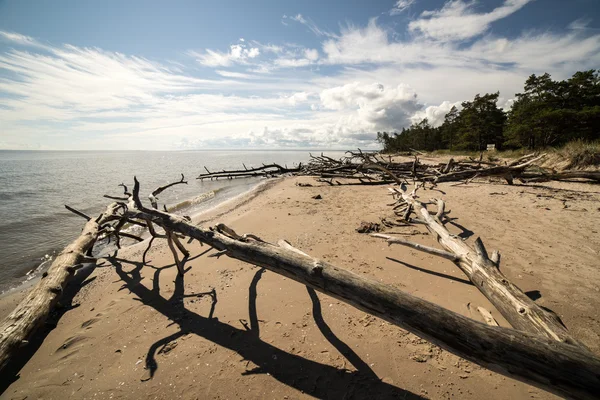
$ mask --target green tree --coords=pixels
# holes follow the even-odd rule
[[[526,80],[523,93],[517,94],[517,98],[508,116],[508,122],[505,133],[506,139],[505,144],[510,147],[527,147],[533,149],[546,146],[559,145],[575,139],[592,140],[599,138],[600,130],[600,79],[597,70],[576,72],[570,79],[563,81],[553,81],[548,73],[538,76],[532,75]]]
[[[442,148],[446,148],[451,149],[454,147],[455,138],[460,128],[459,112],[456,106],[453,106],[450,110],[445,116],[444,121],[440,128],[442,139]]]
[[[505,112],[497,107],[499,92],[491,94],[485,94],[484,96],[476,95],[473,101],[466,101],[462,103],[462,109],[459,114],[458,120],[460,129],[455,147],[459,149],[480,151],[485,149],[488,144],[495,144],[498,149],[503,142],[503,130],[506,117]]]

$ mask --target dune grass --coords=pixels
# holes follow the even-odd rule
[[[589,167],[600,166],[600,141],[586,142],[581,140],[577,140],[566,144],[566,145],[554,151],[569,162],[567,169],[577,169]]]
[[[487,161],[495,162],[501,159],[515,159],[534,152],[554,154],[569,162],[565,169],[578,169],[590,167],[600,167],[600,141],[587,142],[582,140],[577,140],[568,143],[562,147],[531,150],[526,148],[493,152],[484,151],[482,160]],[[475,159],[479,159],[480,153],[476,151],[469,151],[449,150],[437,150],[426,154],[433,157],[440,156],[458,156],[471,157]]]

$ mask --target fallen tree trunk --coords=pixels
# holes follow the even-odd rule
[[[490,301],[515,329],[539,334],[557,341],[580,345],[578,341],[571,336],[556,314],[548,311],[539,306],[506,278],[499,269],[499,253],[495,253],[492,258],[497,259],[496,263],[489,257],[480,239],[475,240],[475,251],[459,238],[452,236],[441,221],[444,213],[444,203],[438,200],[438,212],[436,216],[431,215],[424,204],[416,199],[416,189],[410,194],[405,185],[401,185],[401,190],[393,189],[414,212],[445,249],[456,256],[455,264],[462,270],[469,279]]]
[[[596,171],[573,171],[551,172],[530,172],[526,171],[519,177],[528,182],[562,181],[564,180],[583,179],[600,182],[600,172]]]
[[[499,166],[494,166],[489,168],[475,169],[448,173],[435,177],[434,183],[438,183],[454,181],[459,181],[472,178],[476,176],[479,177],[498,176],[505,177],[510,185],[512,182],[512,178],[521,175],[525,169],[545,156],[545,153],[539,156],[517,165]]]
[[[403,292],[393,287],[365,278],[323,261],[309,256],[283,242],[278,245],[267,243],[252,235],[239,235],[222,225],[210,231],[193,225],[183,218],[162,211],[144,208],[138,198],[136,202],[137,209],[128,211],[128,217],[149,219],[154,223],[173,232],[177,232],[211,246],[218,250],[217,256],[224,255],[265,268],[339,299],[362,310],[408,330],[457,355],[494,371],[536,386],[564,397],[594,399],[600,391],[600,360],[582,347],[562,342],[540,335],[504,328],[485,325]],[[134,199],[139,188],[136,182]]]
[[[115,212],[120,206],[113,202],[97,219],[89,219],[78,238],[68,245],[56,258],[48,270],[42,277],[40,281],[12,312],[0,323],[0,371],[4,368],[19,349],[25,345],[36,331],[46,320],[53,309],[59,301],[65,287],[81,263],[94,261],[85,255],[93,246],[99,235],[101,226],[107,222],[120,218]],[[85,218],[90,218],[82,214],[78,213]]]
[[[248,177],[270,175],[297,172],[301,171],[302,167],[302,164],[295,168],[289,168],[273,163],[274,164],[264,165],[260,167],[252,168],[246,168],[243,170],[234,170],[215,172],[210,172],[205,166],[206,174],[200,174],[196,179],[202,180],[210,178],[211,179],[225,178]]]

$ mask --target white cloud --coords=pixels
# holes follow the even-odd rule
[[[417,0],[397,0],[393,7],[389,12],[389,14],[393,16],[396,15],[400,14],[413,5],[416,1]]]
[[[268,52],[277,54],[282,52],[284,50],[283,46],[274,45],[270,44],[266,45],[263,45],[257,42],[256,42],[262,50],[264,52]]]
[[[402,84],[387,88],[380,83],[366,84],[355,82],[346,85],[323,90],[320,95],[322,105],[325,109],[350,111],[348,122],[355,124],[357,131],[364,130],[369,130],[373,131],[391,129],[406,125],[412,115],[422,107],[417,101],[417,94],[408,85]]]
[[[253,76],[249,74],[242,73],[223,70],[215,70],[216,73],[224,77],[230,78],[241,79],[249,79],[253,78]]]
[[[475,41],[469,46],[461,46],[455,43],[435,42],[422,38],[414,38],[410,41],[399,41],[391,40],[388,31],[378,25],[375,19],[371,19],[366,27],[362,28],[353,26],[343,29],[339,37],[326,40],[323,44],[323,51],[326,56],[324,62],[330,64],[344,64],[357,65],[370,63],[378,65],[393,64],[407,66],[412,69],[425,70],[440,68],[461,68],[470,73],[472,70],[485,71],[493,70],[502,75],[508,68],[509,74],[519,70],[523,77],[531,73],[564,71],[570,73],[577,69],[592,68],[600,59],[600,35],[582,36],[577,30],[562,34],[546,32],[537,34],[527,33],[512,39],[490,36],[485,36]]]
[[[50,53],[41,53],[11,50],[0,54],[0,93],[3,97],[0,113],[3,137],[0,146],[12,148],[29,148],[38,142],[42,148],[169,148],[174,138],[181,136],[201,136],[245,131],[250,126],[269,124],[286,120],[286,114],[308,101],[311,93],[295,90],[286,95],[285,88],[289,84],[278,82],[261,82],[269,92],[262,96],[222,95],[219,91],[230,91],[243,85],[237,81],[201,79],[175,72],[171,67],[145,59],[94,49],[83,49],[69,45],[50,49]],[[245,74],[218,70],[225,78],[246,78]],[[246,88],[257,88],[254,84],[247,84]],[[65,137],[56,137],[58,131]],[[275,89],[283,94],[272,93]]]
[[[305,49],[304,52],[305,58],[311,61],[316,61],[319,57],[319,55],[318,50],[314,49]]]
[[[436,127],[441,125],[444,121],[446,115],[454,105],[459,111],[462,107],[460,102],[452,103],[448,101],[444,101],[438,106],[429,106],[422,110],[416,112],[411,118],[411,123],[418,123],[427,118],[430,125]]]
[[[331,33],[326,31],[321,30],[310,18],[305,18],[302,14],[298,14],[294,16],[289,16],[284,15],[282,18],[282,24],[287,25],[284,21],[287,19],[294,21],[306,26],[313,33],[318,36],[336,36]]]
[[[249,59],[254,59],[260,55],[260,50],[256,47],[252,47],[248,48],[242,39],[239,44],[231,45],[228,52],[223,52],[207,49],[203,54],[195,51],[189,51],[188,54],[196,59],[197,62],[204,66],[211,67],[227,67],[236,64],[243,64],[247,63]]]
[[[581,18],[574,21],[569,24],[568,28],[574,30],[582,30],[589,29],[589,24],[591,23],[591,19],[587,18]]]
[[[44,47],[41,44],[31,37],[17,33],[12,32],[0,31],[0,40],[6,41],[22,45],[29,46]]]
[[[422,13],[419,19],[410,22],[409,26],[409,30],[413,32],[419,33],[429,38],[439,40],[462,40],[471,38],[481,34],[488,30],[491,23],[509,16],[523,7],[533,0],[504,0],[503,4],[489,12],[485,13],[478,13],[473,10],[478,3],[475,1],[467,2],[463,0],[449,0],[440,10],[426,11]]]
[[[277,67],[286,68],[292,68],[305,67],[316,63],[319,58],[319,53],[317,49],[306,48],[294,45],[289,45],[278,53],[278,57],[273,60],[273,65]]]
[[[307,101],[311,95],[311,93],[305,92],[298,92],[286,98],[286,99],[290,105],[295,106],[299,104],[307,102]]]
[[[280,67],[302,67],[307,66],[311,64],[311,60],[303,58],[279,58],[275,60],[274,61],[275,65],[279,66]]]

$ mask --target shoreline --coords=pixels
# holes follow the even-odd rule
[[[207,209],[199,211],[191,216],[192,220],[196,225],[210,220],[210,218],[205,220],[199,220],[202,218],[217,213],[224,214],[242,206],[274,185],[279,181],[288,177],[279,177],[262,180],[258,182],[246,191],[224,200]],[[39,281],[42,275],[39,273],[33,278],[28,280],[24,280],[17,286],[10,288],[0,292],[0,320],[10,313]],[[119,251],[125,251],[139,244],[146,243],[150,237],[144,237],[144,241],[137,243],[133,243],[124,247]],[[49,261],[45,260],[36,269],[36,270],[44,263]],[[37,272],[42,272],[42,269]]]

